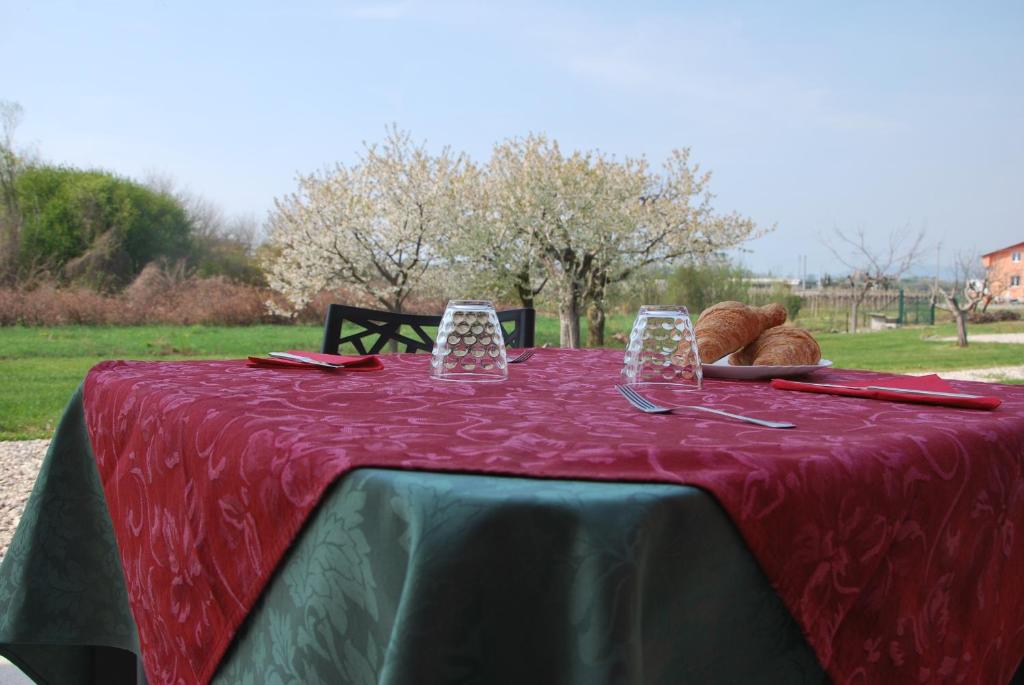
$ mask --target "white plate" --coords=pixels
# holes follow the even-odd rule
[[[832,366],[831,360],[821,359],[817,364],[811,365],[779,366],[737,366],[728,364],[728,357],[724,357],[711,364],[703,366],[703,373],[704,377],[738,380],[763,380],[775,378],[798,376],[811,373]]]

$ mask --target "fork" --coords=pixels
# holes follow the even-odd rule
[[[783,429],[796,427],[792,423],[768,421],[698,405],[679,405],[666,407],[655,404],[632,388],[624,385],[615,385],[616,389],[635,407],[644,413],[658,414],[669,413],[677,409],[688,409],[706,412],[744,421],[765,427]]]
[[[533,356],[536,352],[536,348],[530,348],[513,358],[506,362],[510,364],[524,362]]]

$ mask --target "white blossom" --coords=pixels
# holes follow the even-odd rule
[[[399,311],[438,257],[437,245],[461,212],[466,200],[462,193],[465,158],[446,149],[434,157],[421,146],[412,144],[409,134],[392,128],[383,144],[366,146],[364,157],[350,167],[338,164],[332,172],[298,177],[298,192],[276,200],[269,222],[273,258],[267,268],[270,286],[284,295],[294,311],[302,308],[321,290],[343,286],[359,294],[359,303]]]

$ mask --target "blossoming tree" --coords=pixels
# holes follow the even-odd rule
[[[303,307],[317,292],[344,285],[358,295],[361,304],[401,312],[406,301],[438,259],[438,243],[464,211],[465,157],[446,150],[431,156],[422,145],[413,144],[409,134],[392,127],[382,145],[367,145],[361,160],[350,166],[338,165],[330,172],[300,176],[296,193],[277,199],[269,220],[270,261],[266,270],[271,287],[283,294],[294,312]]]
[[[557,143],[537,134],[523,139],[509,140],[496,147],[485,173],[488,222],[478,225],[481,230],[519,235],[520,263],[526,259],[525,250],[530,250],[554,289],[559,305],[561,346],[578,348],[581,344],[579,320],[583,307],[590,304],[590,345],[603,345],[605,299],[609,285],[625,280],[644,266],[687,258],[698,259],[741,243],[759,233],[753,221],[735,214],[719,215],[713,211],[708,175],[690,163],[687,149],[674,151],[659,174],[651,171],[646,160],[628,158],[620,162],[596,152],[563,154]]]
[[[407,296],[428,282],[458,296],[515,296],[527,307],[546,286],[558,301],[561,346],[580,347],[580,313],[590,305],[590,344],[603,345],[605,301],[609,287],[648,265],[686,258],[696,259],[738,244],[759,233],[752,221],[734,214],[720,215],[713,211],[708,175],[689,163],[688,150],[675,151],[660,172],[653,172],[644,158],[618,160],[593,151],[563,154],[558,143],[538,134],[497,144],[488,163],[480,167],[446,149],[435,157],[411,142],[408,134],[392,129],[382,146],[367,146],[363,159],[349,167],[339,165],[330,173],[300,177],[298,192],[278,200],[270,221],[271,260],[267,280],[298,310],[322,289],[341,286],[356,290],[365,302],[401,312]]]

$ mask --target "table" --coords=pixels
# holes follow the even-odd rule
[[[676,484],[580,482],[362,468],[332,486],[270,580],[218,670],[218,682],[270,681],[266,674],[312,682],[313,673],[330,682],[820,682],[825,678],[804,638],[720,506],[701,489]],[[91,657],[80,645],[107,645],[137,652],[138,642],[116,556],[117,550],[83,422],[80,397],[75,397],[57,433],[23,524],[0,571],[0,650],[17,663],[58,672],[56,682],[89,682],[66,679]],[[586,358],[586,367],[612,366],[610,358]],[[703,419],[687,424],[695,428],[709,425]],[[1006,389],[1011,405],[1020,398]]]
[[[622,682],[632,673],[642,682],[728,681],[821,682],[825,679],[815,657],[719,506],[705,492],[693,487],[542,480],[362,468],[338,483],[327,495],[244,627],[214,681],[228,683],[302,679],[298,664],[308,664],[322,682],[445,683],[451,645],[484,645],[513,640],[516,648],[476,663],[476,682],[567,682]],[[0,571],[0,652],[44,683],[105,683],[134,681],[134,664],[99,646],[139,653],[114,537],[84,425],[80,390],[72,399],[54,437],[21,527]],[[647,625],[633,625],[640,586],[665,601],[643,612]],[[324,593],[306,573],[313,566],[333,569],[335,583]],[[334,659],[328,645],[344,645],[364,656]],[[327,626],[327,636],[302,645],[299,635],[319,635],[309,624]],[[436,618],[453,610],[449,633],[437,631]],[[462,669],[483,655],[468,648],[456,665]],[[562,635],[541,632],[543,624],[571,626]],[[468,638],[464,632],[489,628],[501,634]],[[607,596],[607,605],[594,604],[591,595]],[[368,656],[370,642],[378,646],[376,660]],[[410,554],[410,531],[415,531],[415,554]],[[479,620],[482,606],[494,621]],[[476,595],[463,592],[476,584]]]

